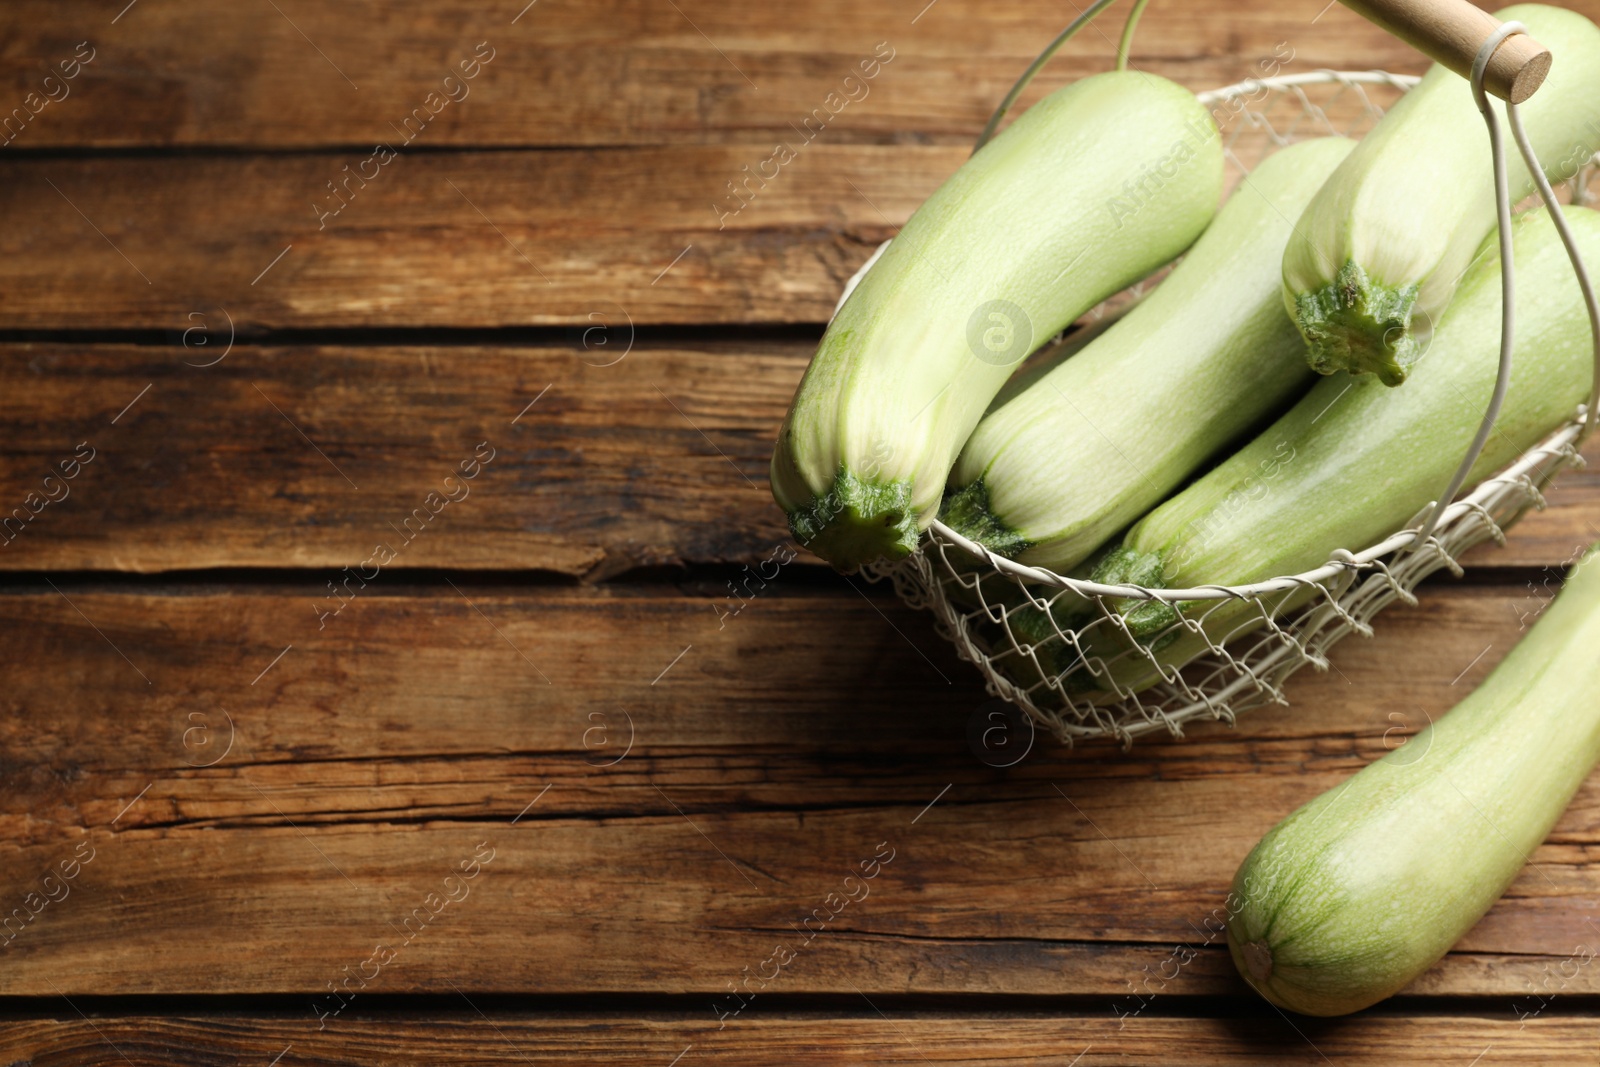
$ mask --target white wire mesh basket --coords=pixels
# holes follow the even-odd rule
[[[1199,719],[1232,722],[1239,712],[1270,703],[1287,704],[1282,683],[1305,664],[1326,671],[1328,648],[1351,631],[1370,637],[1372,617],[1395,600],[1415,604],[1414,588],[1440,568],[1461,575],[1460,555],[1487,539],[1503,544],[1506,530],[1530,509],[1544,507],[1543,490],[1562,469],[1579,464],[1590,399],[1571,420],[1508,467],[1458,498],[1459,483],[1419,513],[1408,527],[1361,551],[1337,551],[1318,569],[1244,586],[1162,590],[1094,584],[1005,560],[936,521],[911,557],[865,568],[869,578],[889,580],[906,604],[933,612],[939,632],[982,672],[991,693],[1016,705],[1063,742],[1113,736],[1124,743],[1158,730],[1182,737],[1183,725]],[[1313,136],[1361,137],[1381,117],[1383,108],[1421,80],[1414,76],[1325,70],[1246,81],[1199,95],[1201,102],[1230,113],[1222,131],[1231,185],[1278,147]],[[1111,599],[1157,599],[1184,606],[1177,621],[1157,639],[1134,640]],[[1565,189],[1574,204],[1593,201],[1599,155],[1580,167]],[[1090,322],[1157,282],[1147,281],[1089,313]],[[1198,655],[1172,656],[1175,642],[1188,642]],[[1054,50],[1054,44],[1019,82],[1019,88]],[[1229,612],[1220,634],[1206,624]],[[1485,419],[1485,436],[1499,407],[1495,401]],[[1502,351],[1502,376],[1509,374],[1509,350]],[[871,261],[844,288],[847,296]],[[1117,650],[1108,657],[1093,652],[1108,645]],[[1139,685],[1122,684],[1128,677],[1143,677]],[[1018,90],[996,112],[997,122]],[[1482,101],[1480,72],[1474,87]]]

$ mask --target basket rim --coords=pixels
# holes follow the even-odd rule
[[[1149,588],[1137,585],[1108,585],[1064,576],[1045,568],[1033,567],[999,556],[935,519],[930,525],[926,540],[943,541],[1013,577],[1037,584],[1067,589],[1089,599],[1110,597],[1168,602],[1239,599],[1250,599],[1307,585],[1321,584],[1341,573],[1368,569],[1384,556],[1414,545],[1421,530],[1419,521],[1434,507],[1431,501],[1409,525],[1384,540],[1361,551],[1335,550],[1328,562],[1312,570],[1241,585],[1207,585],[1190,588]],[[1584,428],[1587,416],[1581,407],[1578,418],[1572,419],[1497,474],[1483,480],[1467,495],[1459,498],[1446,509],[1428,543],[1438,546],[1441,528],[1474,513],[1480,514],[1504,484],[1538,480],[1539,467],[1570,451]]]
[[[1347,71],[1330,68],[1320,68],[1315,71],[1248,79],[1225,86],[1195,93],[1196,99],[1203,104],[1256,92],[1263,88],[1282,92],[1304,85],[1337,83],[1346,85],[1367,84],[1385,84],[1404,91],[1414,88],[1422,80],[1422,76],[1395,74],[1379,69],[1360,71]]]

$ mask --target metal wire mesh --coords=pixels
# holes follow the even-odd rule
[[[1531,508],[1543,508],[1542,491],[1563,468],[1583,463],[1577,451],[1584,412],[1505,469],[1447,508],[1425,544],[1415,545],[1427,508],[1407,528],[1360,552],[1340,551],[1314,571],[1239,587],[1208,587],[1202,599],[1187,599],[1175,622],[1153,638],[1135,639],[1107,589],[997,557],[940,523],[933,524],[918,551],[903,561],[866,568],[869,578],[889,580],[907,604],[932,611],[940,632],[983,673],[990,692],[1017,705],[1064,742],[1110,736],[1128,744],[1137,736],[1159,730],[1181,737],[1184,724],[1196,720],[1232,721],[1239,712],[1268,703],[1284,704],[1283,681],[1302,666],[1327,669],[1327,649],[1351,631],[1370,636],[1373,616],[1396,599],[1413,604],[1416,584],[1443,567],[1460,574],[1459,556],[1484,540],[1504,542],[1505,531]],[[1232,184],[1272,151],[1298,140],[1334,134],[1359,137],[1381,117],[1382,109],[1419,80],[1380,72],[1321,72],[1248,81],[1199,96],[1218,119]],[[1576,203],[1594,199],[1592,159],[1568,185]],[[1086,323],[1139,294],[1130,290],[1085,316]],[[1119,587],[1163,600],[1179,600],[1178,592]]]

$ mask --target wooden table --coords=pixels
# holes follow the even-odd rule
[[[984,691],[922,617],[802,556],[736,615],[729,585],[789,542],[765,481],[773,434],[841,283],[959,162],[995,100],[1071,10],[1040,0],[722,5],[699,0],[315,3],[18,0],[4,9],[3,107],[27,107],[0,159],[0,514],[23,508],[0,544],[6,641],[0,738],[1,1063],[359,1063],[1203,1063],[1594,1062],[1600,970],[1570,962],[1598,936],[1600,788],[1586,787],[1505,898],[1448,957],[1392,1002],[1342,1021],[1287,1018],[1251,995],[1204,926],[1249,845],[1279,818],[1383,752],[1385,733],[1443,713],[1502,658],[1576,549],[1600,536],[1600,479],[1577,471],[1511,539],[1335,651],[1333,672],[1294,679],[1291,705],[1135,747],[1044,745],[1009,771],[983,765],[965,738]],[[1325,0],[1156,1],[1143,24],[1135,64],[1199,88],[1240,80],[1275,55],[1284,68],[1422,69],[1419,57]],[[739,211],[728,190],[836,92],[857,94]],[[1040,79],[1045,89],[1109,66],[1111,44],[1092,30]]]

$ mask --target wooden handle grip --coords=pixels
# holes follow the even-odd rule
[[[1467,0],[1341,0],[1347,6],[1465,78],[1470,77],[1473,62],[1484,42],[1503,23]],[[1498,47],[1487,66],[1484,85],[1488,93],[1516,104],[1527,100],[1542,83],[1551,66],[1551,53],[1526,34],[1513,34]]]

